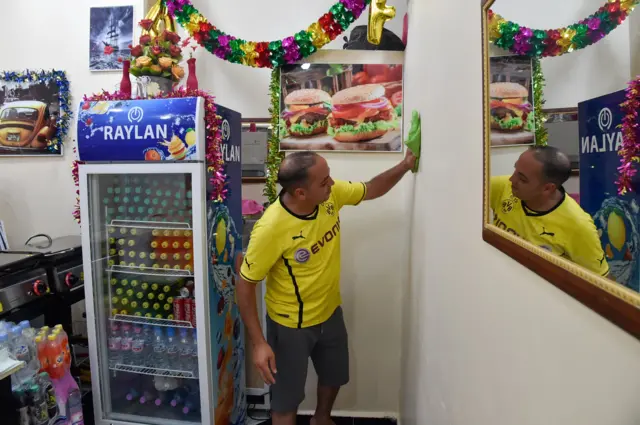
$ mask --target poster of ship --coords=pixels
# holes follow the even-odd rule
[[[112,71],[121,70],[123,66],[122,61],[130,56],[130,46],[133,41],[133,31],[134,25],[133,6],[120,6],[116,7],[92,7],[90,10],[90,62],[89,66],[91,71]]]

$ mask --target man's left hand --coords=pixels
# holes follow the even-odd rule
[[[415,166],[416,160],[417,160],[415,156],[412,151],[408,148],[407,147],[405,156],[402,162],[402,163],[405,167],[407,171],[412,171]]]

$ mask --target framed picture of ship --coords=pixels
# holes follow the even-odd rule
[[[134,6],[117,6],[113,7],[90,7],[90,42],[89,67],[91,71],[114,71],[121,70],[123,66],[122,60],[130,56],[130,47],[133,43],[134,19]]]

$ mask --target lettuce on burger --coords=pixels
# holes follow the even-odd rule
[[[287,132],[290,136],[300,138],[309,137],[318,134],[326,133],[328,124],[327,118],[331,110],[330,102],[331,98],[329,94],[324,91],[316,89],[302,89],[291,92],[285,99],[286,110],[282,112],[282,117],[285,121]]]
[[[505,82],[499,83],[491,83],[490,89],[491,129],[506,132],[513,132],[522,131],[527,125],[529,116],[532,110],[532,106],[529,102],[529,91],[523,86],[517,83]]]
[[[385,89],[382,85],[374,84],[367,84],[349,88],[336,93],[332,98],[333,110],[329,118],[329,127],[328,132],[337,142],[357,142],[368,141],[382,136],[389,131],[398,129],[397,115],[392,105],[385,96]]]

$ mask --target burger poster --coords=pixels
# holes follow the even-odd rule
[[[491,70],[490,97],[491,147],[519,145],[529,145],[535,143],[534,114],[533,116],[532,64],[530,58],[518,56],[491,57],[490,66]]]
[[[402,138],[401,127],[403,88],[403,68],[401,64],[313,64],[290,65],[284,68],[281,75],[281,107],[279,131],[280,151],[306,150],[323,151],[357,151],[402,152]]]

